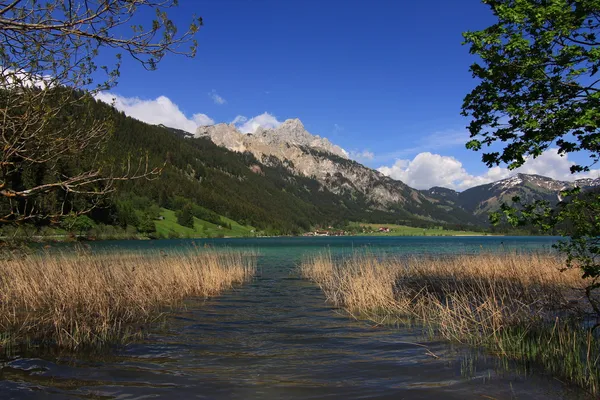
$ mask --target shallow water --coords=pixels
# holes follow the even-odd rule
[[[402,238],[383,237],[379,238],[284,238],[197,240],[193,244],[200,248],[206,245],[252,248],[259,252],[259,274],[251,283],[208,301],[189,300],[185,310],[169,318],[165,328],[151,333],[146,339],[102,356],[69,356],[17,357],[0,364],[0,398],[101,398],[105,399],[178,398],[274,398],[502,399],[572,399],[585,397],[573,389],[547,376],[502,369],[493,357],[477,357],[467,349],[452,347],[442,342],[424,340],[417,332],[407,328],[393,329],[353,320],[327,305],[321,292],[316,286],[297,277],[293,269],[302,257],[327,248],[335,255],[349,254],[353,249],[366,247],[376,253],[398,254],[528,250],[549,250],[555,238],[467,237]],[[192,243],[188,239],[139,242],[100,242],[90,244],[96,252],[120,249],[169,252],[188,248]]]

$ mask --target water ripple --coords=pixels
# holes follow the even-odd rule
[[[292,274],[296,264],[306,253],[324,249],[324,242],[272,239],[271,242],[211,241],[213,245],[243,246],[250,245],[260,251],[259,266],[262,272],[252,283],[208,301],[190,300],[183,311],[169,318],[166,328],[152,333],[142,342],[131,344],[109,355],[97,356],[17,358],[0,364],[0,399],[70,398],[93,399],[185,399],[189,398],[266,399],[295,398],[318,399],[338,398],[425,399],[542,399],[585,398],[582,394],[557,381],[541,375],[527,375],[499,369],[493,357],[474,358],[473,352],[437,341],[425,343],[428,349],[416,344],[423,340],[417,331],[383,327],[353,320],[327,305],[319,289]],[[369,246],[401,254],[426,248],[430,251],[459,251],[499,245],[500,238],[416,240],[408,241],[369,238]],[[101,243],[98,248],[114,246],[146,246],[153,249],[183,246],[179,241],[159,241],[144,243]],[[521,248],[551,244],[549,238],[524,240],[501,238],[503,247],[515,242]],[[333,252],[349,252],[357,243],[336,239],[326,243]]]

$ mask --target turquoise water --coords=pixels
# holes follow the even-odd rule
[[[88,244],[93,251],[112,251],[125,250],[174,252],[196,247],[252,248],[258,252],[259,274],[251,283],[207,301],[188,301],[186,310],[169,317],[166,328],[150,333],[145,340],[97,356],[69,355],[20,356],[0,364],[0,398],[100,398],[104,399],[179,398],[267,399],[294,398],[490,399],[547,399],[582,398],[581,394],[558,381],[542,375],[502,369],[494,358],[436,341],[426,341],[417,329],[381,327],[348,318],[344,313],[329,306],[317,286],[298,278],[294,269],[304,256],[328,249],[334,255],[343,256],[357,249],[395,255],[473,253],[483,251],[549,251],[556,238],[542,237],[326,237],[322,238],[285,238],[98,242]]]
[[[93,249],[100,250],[126,249],[143,251],[185,249],[191,246],[198,247],[210,246],[214,247],[251,248],[259,249],[264,256],[271,256],[280,254],[287,259],[295,261],[305,255],[328,249],[335,253],[348,253],[355,249],[369,249],[380,253],[399,254],[441,254],[474,253],[484,251],[506,251],[551,250],[551,245],[560,239],[556,237],[512,237],[508,236],[448,237],[353,237],[285,237],[263,238],[201,239],[180,239],[149,241],[114,241],[92,242],[88,245]]]

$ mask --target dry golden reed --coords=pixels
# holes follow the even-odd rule
[[[447,329],[449,335],[453,335],[452,331],[468,331],[471,338],[474,326],[453,325],[459,319],[463,325],[469,321],[479,326],[481,321],[493,322],[495,326],[516,318],[524,317],[529,320],[534,317],[543,317],[548,310],[567,309],[578,303],[577,297],[581,295],[584,283],[577,271],[562,271],[564,263],[554,256],[535,254],[492,254],[437,257],[383,258],[365,254],[357,254],[335,262],[328,253],[304,261],[300,266],[301,275],[319,284],[330,301],[337,306],[343,307],[355,315],[367,315],[373,318],[395,316],[401,316],[423,321],[435,319],[442,330]],[[464,336],[457,333],[457,339]]]
[[[356,253],[351,257],[335,260],[327,253],[305,260],[299,267],[302,276],[319,284],[330,302],[345,309],[355,318],[365,318],[379,323],[400,324],[415,323],[423,326],[428,334],[442,337],[452,341],[486,347],[495,353],[508,358],[539,362],[552,372],[576,383],[595,394],[600,391],[600,352],[598,338],[584,328],[582,322],[587,311],[584,296],[585,282],[577,270],[564,270],[564,261],[552,254],[514,253],[396,258],[378,257],[372,254]]]
[[[208,297],[219,293],[249,279],[255,272],[255,258],[252,254],[230,251],[207,250],[165,254],[119,253],[94,254],[90,253],[67,253],[32,255],[14,259],[0,260],[0,332],[6,344],[24,342],[48,344],[69,348],[112,343],[127,340],[143,326],[156,320],[163,311],[179,306],[186,297]]]

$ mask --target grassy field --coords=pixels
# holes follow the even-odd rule
[[[155,221],[156,230],[160,237],[187,237],[192,238],[215,237],[245,237],[254,236],[255,229],[250,226],[243,226],[232,220],[222,216],[223,222],[231,225],[231,229],[224,227],[220,227],[210,222],[198,219],[194,217],[194,229],[177,224],[177,218],[174,211],[166,209],[161,209],[161,216],[165,219]]]
[[[362,228],[368,230],[365,232],[358,232],[357,235],[372,236],[478,236],[489,235],[489,233],[469,231],[460,231],[432,228],[420,228],[401,225],[389,224],[352,223],[351,226]],[[390,228],[390,232],[377,232],[382,227]]]

